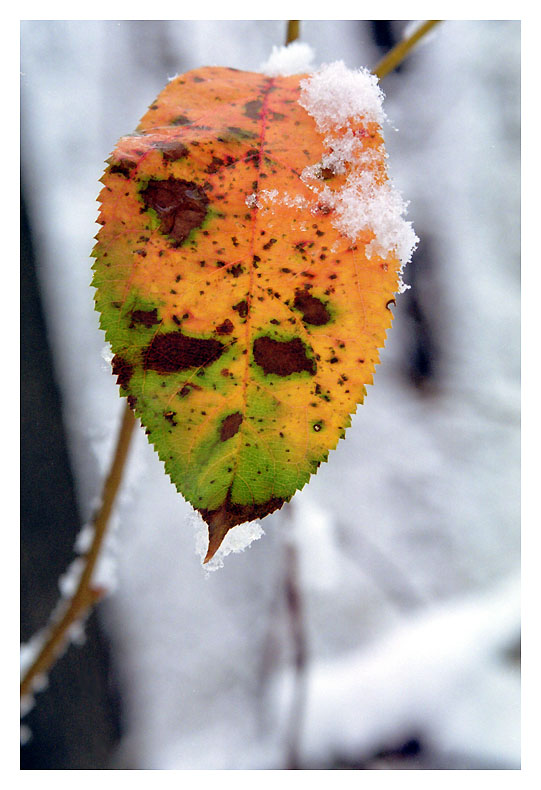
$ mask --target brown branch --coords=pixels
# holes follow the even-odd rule
[[[103,542],[117,493],[120,486],[131,439],[136,422],[131,409],[126,404],[123,416],[114,457],[103,489],[102,504],[93,521],[94,534],[92,543],[85,557],[85,563],[77,589],[60,618],[49,625],[49,633],[37,655],[26,672],[21,682],[20,691],[22,697],[32,692],[34,680],[39,676],[47,673],[59,656],[65,646],[71,626],[83,617],[102,596],[105,591],[92,586],[92,576]]]
[[[289,20],[287,24],[286,46],[299,38],[300,34],[300,20]]]
[[[307,665],[307,645],[305,632],[302,596],[299,580],[298,546],[293,542],[288,542],[286,546],[285,569],[285,596],[293,649],[294,679],[293,695],[290,707],[286,738],[286,770],[300,770],[300,740],[306,703]]]
[[[400,42],[386,54],[373,70],[373,73],[381,80],[391,72],[408,56],[419,41],[422,38],[442,20],[429,20],[420,25],[409,37]]]

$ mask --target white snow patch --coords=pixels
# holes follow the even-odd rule
[[[313,62],[315,55],[314,51],[308,44],[296,41],[281,47],[274,46],[271,54],[267,61],[261,65],[260,70],[269,76],[288,76],[311,72],[313,68]]]
[[[69,642],[79,647],[84,645],[86,641],[85,624],[85,620],[76,620],[70,627],[68,631],[68,638]]]
[[[318,129],[324,133],[334,131],[338,128],[349,128],[352,121],[365,123],[374,122],[381,126],[386,117],[382,106],[384,95],[379,87],[377,77],[364,68],[357,70],[349,70],[342,61],[322,65],[323,66],[309,77],[300,83],[301,93],[299,104],[315,119]]]
[[[207,573],[223,567],[225,557],[232,553],[238,553],[244,551],[252,542],[261,538],[265,534],[258,520],[238,525],[231,529],[225,537],[220,547],[212,559],[203,566]],[[203,562],[208,549],[208,526],[201,516],[195,512],[189,515],[189,520],[196,531],[195,540],[195,550]]]
[[[484,594],[445,602],[411,616],[372,644],[334,659],[314,661],[308,669],[307,686],[307,704],[302,737],[302,758],[310,766],[328,763],[338,755],[370,754],[382,743],[396,742],[413,730],[423,733],[426,744],[440,752],[469,753],[484,758],[488,763],[516,765],[520,760],[518,738],[520,715],[518,700],[520,684],[519,670],[504,661],[505,652],[518,636],[520,620],[520,580],[512,577],[499,588]],[[277,685],[277,704],[287,706],[287,693],[291,679],[286,672]]]
[[[72,562],[65,573],[61,575],[58,581],[61,596],[64,598],[72,598],[76,591],[82,575],[85,563],[82,558],[79,557],[72,561]]]
[[[263,209],[268,208],[274,205],[283,205],[289,207],[301,209],[305,209],[310,207],[311,203],[301,195],[292,195],[287,192],[280,194],[277,189],[271,189],[269,190],[262,190],[257,193],[252,193],[246,197],[245,204],[251,208]]]
[[[320,592],[328,592],[337,587],[340,581],[340,571],[343,565],[337,545],[335,520],[332,514],[315,502],[305,498],[299,501],[292,511],[294,515],[294,523],[292,528],[288,523],[287,537],[297,545],[301,572],[302,586],[304,590],[314,590]]]
[[[74,547],[77,554],[85,554],[90,548],[94,535],[94,525],[90,523],[86,523],[80,530],[77,536]]]
[[[101,356],[105,363],[106,364],[101,368],[109,373],[111,372],[110,369],[114,355],[110,343],[106,343],[104,347],[102,348],[101,352]]]
[[[44,639],[44,631],[39,631],[31,637],[29,641],[20,645],[20,665],[21,677],[24,676],[28,669],[34,661],[42,647]],[[21,701],[21,706],[23,703],[24,697]]]
[[[408,262],[418,242],[411,223],[403,218],[407,209],[407,204],[389,180],[382,183],[377,166],[378,154],[364,150],[363,137],[367,133],[366,124],[375,123],[381,126],[386,117],[382,105],[384,95],[379,87],[377,78],[366,69],[348,70],[341,60],[324,66],[302,82],[299,103],[314,119],[319,130],[325,134],[324,143],[328,151],[319,162],[304,169],[301,178],[317,195],[319,203],[334,210],[333,225],[354,243],[362,231],[371,231],[375,237],[366,247],[367,258],[377,254],[385,259],[392,250],[401,261],[401,273]],[[339,189],[331,189],[329,185],[317,186],[323,170],[330,170],[335,174],[347,174],[345,182]],[[407,289],[400,277],[399,293]]]

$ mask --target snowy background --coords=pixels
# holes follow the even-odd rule
[[[121,738],[104,767],[139,769],[367,768],[516,769],[520,767],[519,655],[520,471],[520,23],[511,21],[444,22],[401,69],[383,81],[391,175],[410,205],[409,216],[422,243],[403,279],[415,287],[397,300],[394,324],[374,382],[345,439],[293,504],[261,522],[265,535],[242,554],[230,554],[218,571],[207,574],[196,551],[196,528],[190,509],[174,489],[142,431],[136,434],[123,493],[115,515],[116,583],[98,615],[111,652],[111,680],[120,698]],[[89,255],[96,230],[98,179],[118,137],[130,131],[172,75],[203,65],[225,65],[257,71],[286,33],[281,21],[31,21],[22,23],[22,179],[36,253],[38,273],[82,524],[90,520],[114,443],[123,405],[104,355],[105,341],[94,312]],[[316,52],[316,65],[342,59],[349,67],[374,66],[383,53],[377,42],[385,28],[367,22],[307,21],[300,33]],[[386,31],[398,36],[403,26],[397,22]]]

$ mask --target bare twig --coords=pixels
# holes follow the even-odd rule
[[[113,461],[103,489],[102,504],[93,521],[94,533],[92,543],[86,555],[83,571],[76,591],[58,620],[51,622],[48,633],[37,655],[26,672],[21,682],[20,690],[21,698],[32,692],[34,679],[47,673],[64,648],[71,626],[86,615],[89,610],[102,596],[105,591],[92,585],[92,576],[107,529],[117,492],[120,486],[131,439],[136,421],[130,408],[126,404]]]
[[[380,80],[391,72],[408,56],[419,41],[423,37],[436,25],[442,20],[429,20],[420,25],[409,37],[400,42],[388,52],[372,71]]]
[[[287,24],[286,46],[294,41],[299,38],[300,34],[300,20],[289,20]]]
[[[305,707],[306,695],[307,646],[305,633],[302,597],[299,581],[298,556],[297,544],[293,541],[287,541],[286,547],[285,566],[285,592],[293,649],[294,671],[294,684],[289,714],[289,720],[286,735],[286,770],[298,770],[300,766],[300,740]]]

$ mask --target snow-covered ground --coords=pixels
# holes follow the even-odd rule
[[[261,524],[265,534],[242,554],[230,554],[215,574],[202,569],[191,510],[176,492],[141,430],[134,440],[124,493],[117,509],[118,584],[102,609],[120,685],[125,736],[116,765],[133,768],[282,768],[285,758],[284,694],[290,689],[292,650],[285,599],[285,556],[292,539],[296,547],[308,653],[306,699],[299,750],[304,767],[327,768],[336,760],[358,761],[420,733],[424,745],[458,767],[519,768],[519,665],[510,658],[518,641],[520,374],[519,112],[520,24],[516,22],[445,22],[399,73],[383,81],[391,175],[410,204],[408,216],[429,252],[430,268],[419,269],[415,283],[429,313],[439,352],[438,374],[429,390],[413,387],[404,372],[413,326],[400,296],[395,321],[376,377],[343,442],[289,508],[267,517]],[[89,284],[99,178],[106,158],[120,136],[130,131],[170,76],[203,65],[226,65],[256,71],[285,36],[282,22],[35,22],[22,23],[22,165],[36,241],[45,306],[83,519],[90,518],[114,442],[122,405],[107,361]],[[301,36],[315,49],[315,64],[342,59],[349,67],[372,66],[379,59],[364,22],[304,22]]]

